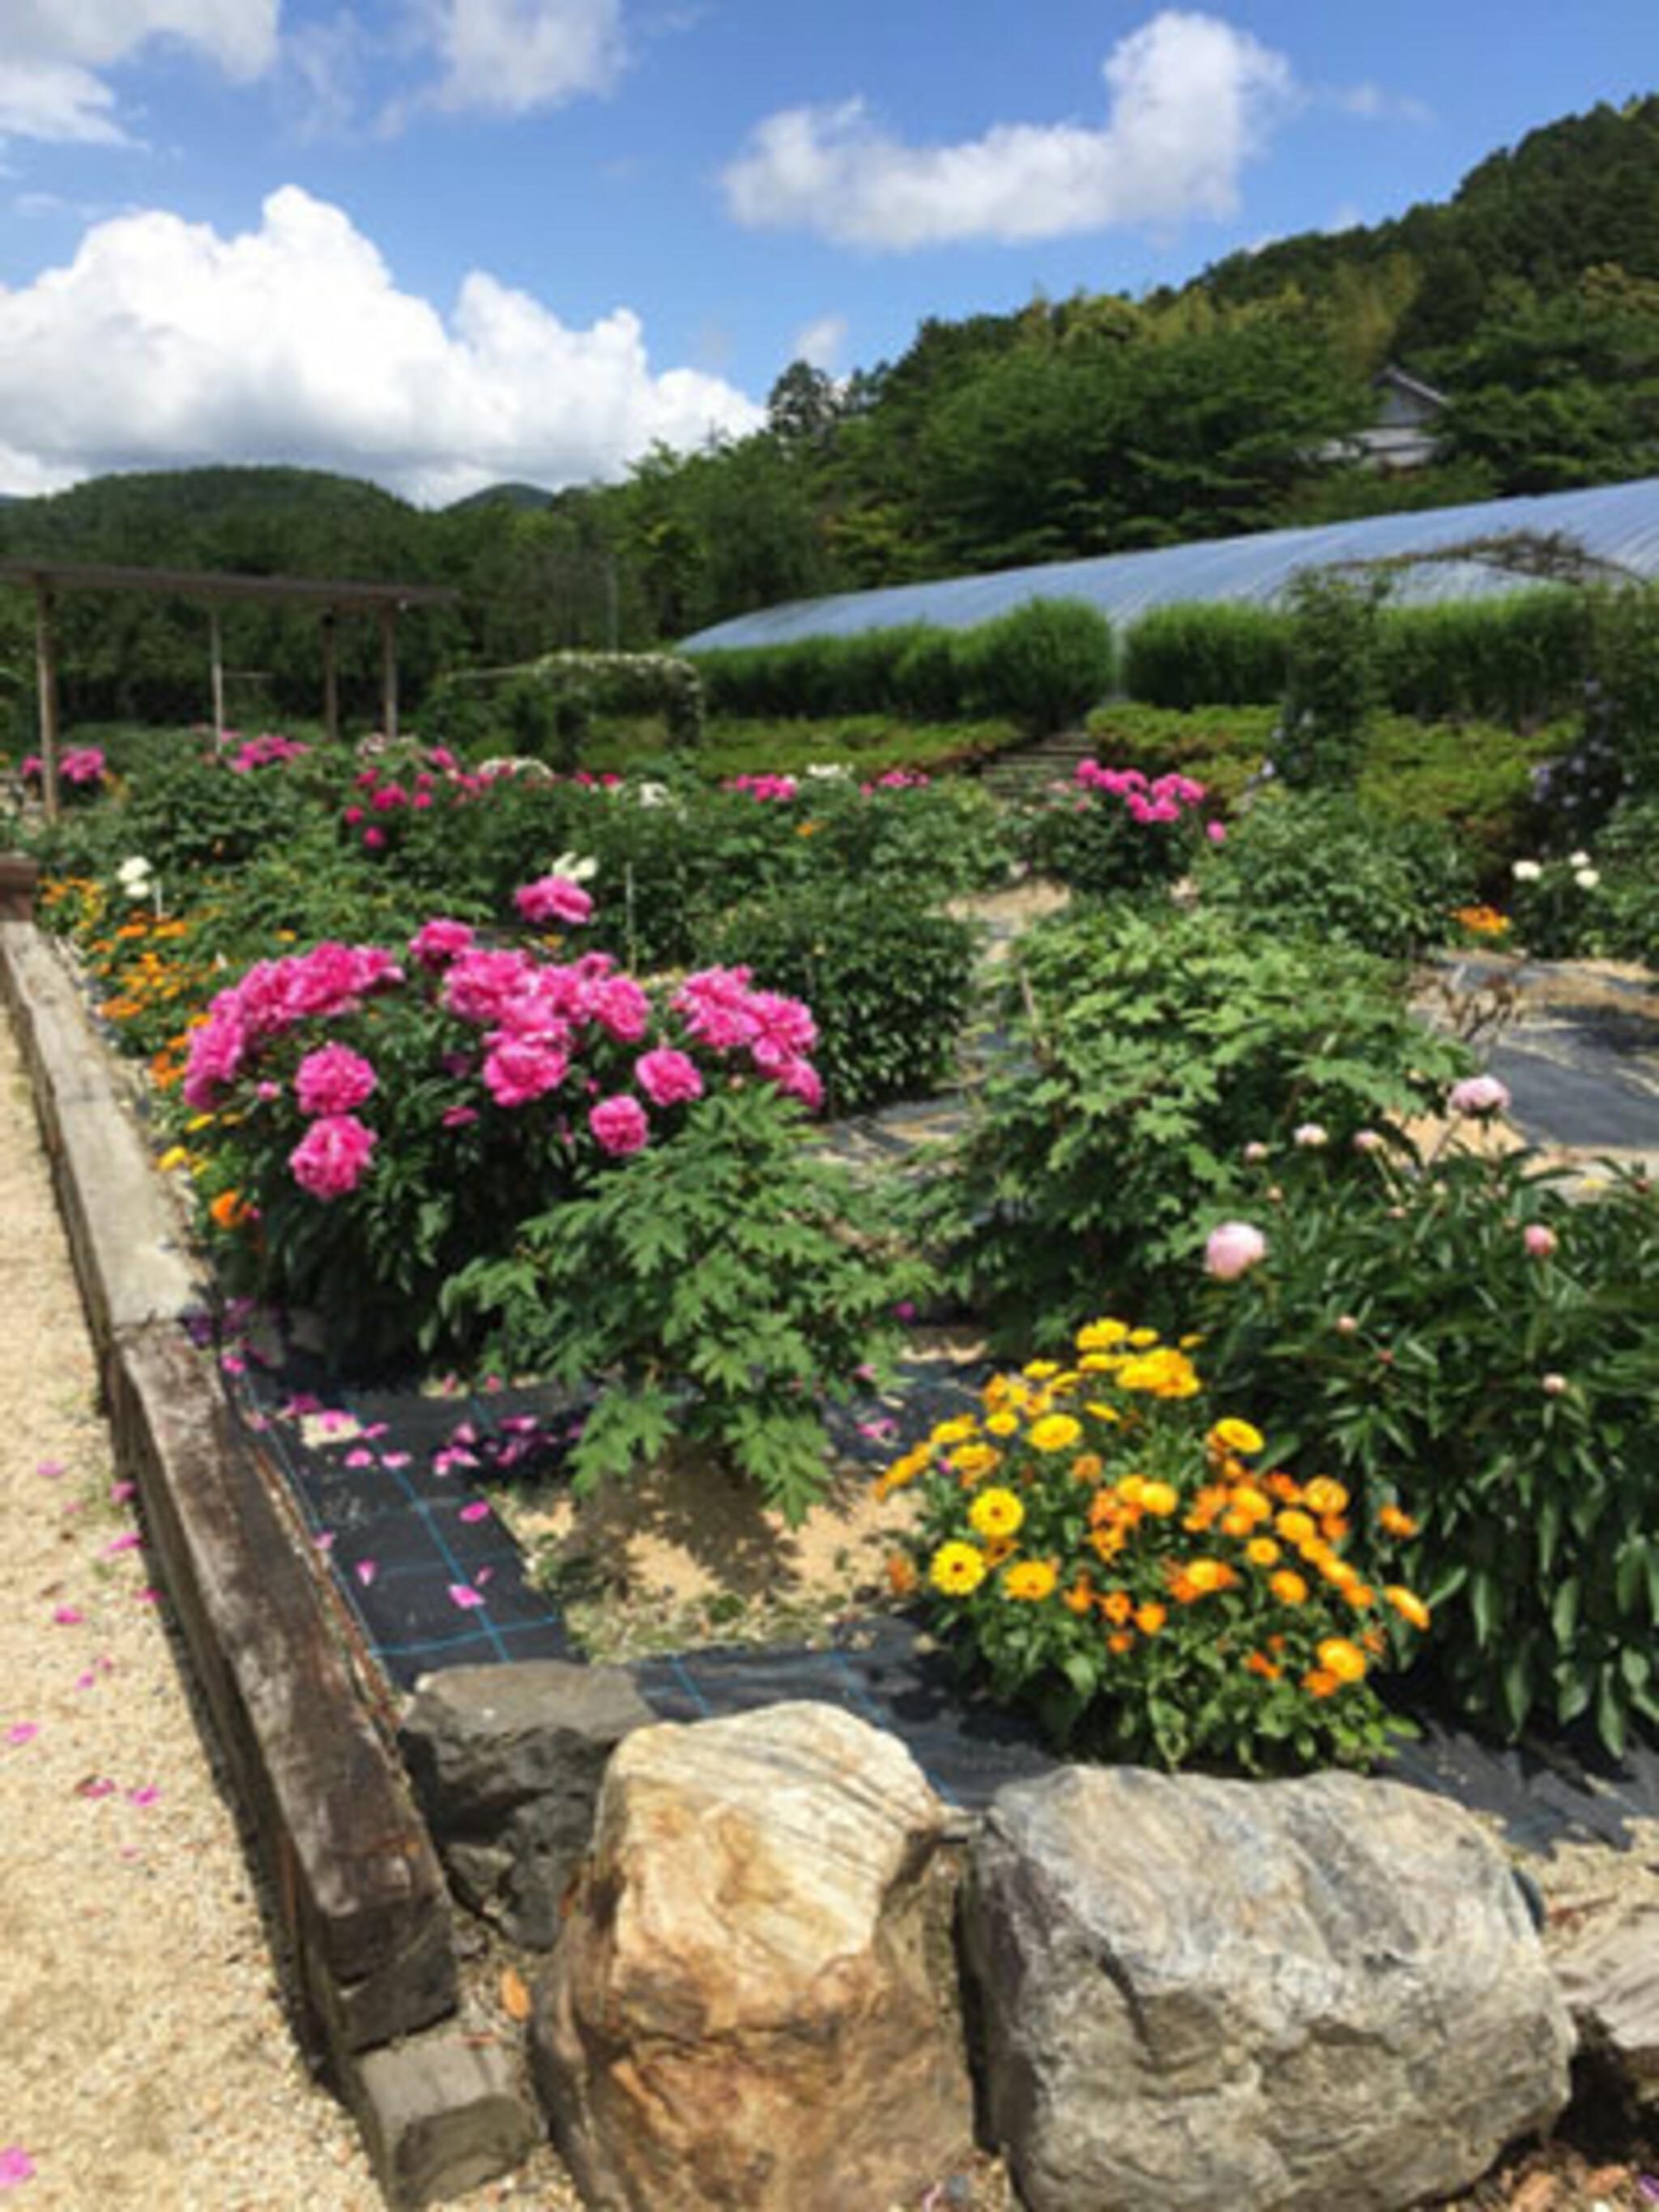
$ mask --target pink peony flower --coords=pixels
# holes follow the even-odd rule
[[[503,1036],[492,1040],[483,1064],[483,1080],[497,1104],[509,1109],[526,1104],[558,1087],[568,1070],[567,1054],[550,1044]]]
[[[573,879],[551,874],[519,889],[514,894],[514,905],[526,921],[538,927],[556,921],[573,925],[586,923],[591,917],[592,903],[590,896]]]
[[[376,1140],[374,1133],[352,1115],[324,1117],[314,1121],[289,1156],[289,1165],[296,1182],[310,1194],[325,1202],[351,1192],[361,1180]]]
[[[1234,1281],[1266,1256],[1267,1240],[1259,1230],[1248,1223],[1225,1222],[1211,1232],[1205,1247],[1206,1272],[1218,1280]]]
[[[802,1058],[787,1061],[773,1072],[773,1079],[779,1090],[802,1101],[812,1113],[819,1112],[823,1102],[823,1085],[817,1073],[810,1062]]]
[[[1484,1117],[1507,1110],[1511,1097],[1506,1086],[1496,1077],[1486,1073],[1463,1079],[1453,1085],[1448,1096],[1448,1108],[1452,1113],[1470,1117]]]
[[[301,1061],[295,1078],[295,1090],[301,1114],[308,1117],[347,1115],[365,1102],[378,1085],[374,1067],[366,1058],[343,1044],[331,1043],[310,1053]]]
[[[661,1108],[696,1099],[703,1093],[702,1079],[695,1064],[686,1054],[670,1048],[659,1048],[641,1056],[635,1064],[635,1079],[653,1103]]]
[[[1558,1249],[1558,1238],[1552,1230],[1541,1224],[1528,1224],[1523,1231],[1523,1242],[1528,1254],[1534,1258],[1548,1258]]]
[[[475,933],[468,924],[445,917],[434,917],[425,923],[409,941],[410,954],[425,969],[434,970],[442,967],[473,945]]]
[[[1218,845],[1225,842],[1228,834],[1225,824],[1220,821],[1212,819],[1206,824],[1205,834],[1210,842]]]
[[[594,1137],[604,1151],[614,1156],[624,1156],[637,1152],[646,1145],[648,1136],[648,1125],[645,1110],[635,1097],[623,1092],[600,1100],[589,1112],[588,1122]]]

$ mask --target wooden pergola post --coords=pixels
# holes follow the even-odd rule
[[[397,606],[388,602],[380,608],[381,657],[382,732],[390,740],[398,736],[398,676],[396,647]]]
[[[331,744],[337,743],[339,737],[338,697],[335,632],[336,611],[331,606],[325,610],[320,618],[324,692],[324,715],[325,735]]]
[[[59,813],[57,764],[58,720],[52,592],[44,580],[37,579],[37,678],[40,739],[45,810],[48,822],[55,822]]]
[[[212,708],[216,749],[222,750],[226,731],[222,628],[217,604],[210,602],[209,610]]]

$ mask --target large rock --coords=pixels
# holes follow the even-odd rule
[[[617,1752],[603,1786],[591,1874],[538,1992],[532,2059],[559,2147],[591,2207],[615,2212],[869,2212],[916,2198],[968,2153],[972,2103],[957,2014],[950,1929],[954,1887],[940,1805],[900,1744],[834,1707],[800,1703],[631,1735]]]
[[[600,1780],[615,1747],[628,1733],[654,1720],[627,1671],[550,1662],[526,1662],[508,1665],[455,1668],[422,1679],[398,1735],[404,1759],[454,1891],[469,1907],[496,1923],[511,1939],[532,1948],[550,1948],[558,1932],[562,1902],[589,1846]]]
[[[1507,1862],[1461,1809],[1400,1785],[1337,1774],[1270,1784],[1076,1768],[1001,1791],[975,1844],[964,1894],[966,1949],[984,2027],[988,2118],[1033,2212],[1394,2212],[1469,2185],[1512,2137],[1548,2124],[1566,2102],[1572,2029]]]
[[[1604,1850],[1601,1881],[1580,1884],[1577,1893],[1563,1897],[1546,1881],[1550,1908],[1545,1945],[1559,1987],[1588,2049],[1612,2065],[1628,2093],[1642,2104],[1659,2101],[1659,1887],[1650,1869],[1617,1859]]]

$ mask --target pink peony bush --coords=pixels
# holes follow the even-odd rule
[[[216,996],[190,1040],[183,1089],[189,1106],[216,1124],[211,1195],[234,1190],[223,1254],[235,1286],[275,1302],[321,1310],[343,1357],[382,1353],[431,1334],[441,1286],[471,1261],[512,1248],[518,1224],[631,1157],[678,1139],[707,1094],[752,1085],[814,1109],[821,1099],[812,1016],[800,1001],[758,988],[744,967],[701,970],[673,989],[650,992],[601,951],[559,959],[528,945],[482,944],[470,927],[438,915],[415,932],[404,958],[381,947],[327,943],[254,966]],[[585,895],[568,879],[549,876],[520,892],[516,904],[532,926],[551,914],[568,924]]]

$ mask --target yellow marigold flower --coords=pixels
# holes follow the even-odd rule
[[[914,1480],[927,1467],[930,1455],[926,1444],[915,1448],[890,1463],[879,1478],[877,1485],[878,1495],[884,1498]]]
[[[1061,1371],[1059,1362],[1048,1359],[1040,1359],[1028,1362],[1021,1371],[1028,1380],[1042,1382],[1059,1375]]]
[[[1133,1616],[1134,1623],[1143,1634],[1150,1637],[1158,1633],[1164,1624],[1167,1618],[1167,1609],[1163,1604],[1150,1601],[1143,1603],[1136,1608]]]
[[[1018,1432],[1019,1423],[1018,1415],[1005,1410],[1000,1410],[988,1415],[984,1425],[988,1433],[999,1437],[1006,1437]]]
[[[215,1124],[216,1115],[210,1112],[205,1112],[196,1115],[185,1123],[186,1133],[195,1133]]]
[[[1265,1441],[1261,1432],[1247,1421],[1233,1417],[1226,1417],[1214,1424],[1210,1431],[1208,1439],[1218,1450],[1251,1455],[1261,1450]]]
[[[1103,1402],[1096,1401],[1086,1401],[1085,1409],[1093,1417],[1109,1424],[1116,1424],[1121,1421],[1122,1416],[1118,1409]]]
[[[1151,1328],[1142,1327],[1130,1330],[1127,1340],[1129,1345],[1139,1349],[1156,1345],[1158,1340],[1158,1333]]]
[[[1073,1340],[1079,1352],[1096,1352],[1108,1350],[1127,1337],[1129,1333],[1127,1324],[1117,1319],[1109,1316],[1098,1319],[1085,1326]]]
[[[1139,1501],[1144,1512],[1160,1517],[1167,1516],[1176,1510],[1179,1502],[1179,1494],[1172,1485],[1161,1481],[1152,1481],[1144,1484]]]
[[[1388,1534],[1404,1539],[1417,1534],[1419,1524],[1411,1516],[1395,1504],[1388,1504],[1381,1508],[1378,1516],[1379,1527]]]
[[[1185,1573],[1188,1579],[1201,1594],[1208,1594],[1229,1588],[1236,1579],[1233,1571],[1224,1562],[1210,1558],[1201,1557],[1186,1563]]]
[[[1295,1509],[1282,1510],[1276,1516],[1275,1525],[1279,1532],[1286,1540],[1294,1544],[1304,1543],[1316,1537],[1316,1525],[1309,1513]]]
[[[937,1424],[930,1434],[929,1442],[932,1446],[944,1448],[967,1442],[976,1435],[978,1424],[971,1415],[961,1415]]]
[[[1085,1352],[1079,1358],[1079,1370],[1090,1374],[1113,1372],[1124,1364],[1124,1355],[1097,1352]]]
[[[1006,1488],[998,1487],[984,1491],[974,1499],[968,1516],[970,1524],[981,1537],[1010,1536],[1020,1528],[1025,1519],[1025,1508],[1018,1496]]]
[[[1334,1676],[1340,1683],[1353,1683],[1364,1679],[1369,1663],[1364,1654],[1358,1646],[1347,1639],[1333,1638],[1322,1640],[1316,1649],[1320,1668]]]
[[[1186,1356],[1169,1347],[1159,1347],[1127,1362],[1118,1371],[1118,1381],[1123,1388],[1160,1397],[1175,1398],[1194,1395],[1200,1387],[1195,1372]]]
[[[1025,1560],[1007,1567],[1001,1575],[1001,1585],[1004,1595],[1012,1601],[1035,1602],[1045,1600],[1054,1593],[1058,1579],[1054,1565],[1045,1560]]]
[[[1422,1600],[1409,1589],[1402,1586],[1386,1586],[1383,1592],[1384,1598],[1410,1626],[1419,1630],[1425,1630],[1430,1626],[1431,1617],[1430,1609]]]
[[[1310,1511],[1318,1516],[1339,1516],[1345,1512],[1349,1503],[1349,1493],[1343,1485],[1327,1476],[1318,1476],[1307,1485],[1304,1493],[1304,1502]]]
[[[995,1408],[1001,1406],[1010,1395],[1011,1387],[1010,1378],[1002,1373],[991,1377],[984,1385],[981,1394],[983,1403],[988,1407]]]
[[[1302,1576],[1290,1569],[1283,1569],[1270,1576],[1269,1589],[1273,1595],[1282,1603],[1289,1605],[1301,1605],[1306,1601],[1309,1595],[1309,1586]]]
[[[984,1578],[987,1565],[984,1555],[977,1547],[959,1540],[944,1544],[928,1565],[929,1580],[937,1589],[948,1595],[962,1595],[972,1593]]]
[[[971,1481],[990,1472],[1000,1463],[1001,1454],[990,1445],[980,1443],[971,1443],[958,1446],[949,1455],[949,1465],[962,1477]]]
[[[1246,1545],[1246,1557],[1251,1564],[1263,1568],[1274,1566],[1281,1556],[1280,1547],[1272,1540],[1265,1537],[1253,1539]]]
[[[1046,1415],[1036,1422],[1027,1432],[1027,1442],[1036,1449],[1045,1453],[1068,1449],[1079,1442],[1082,1433],[1081,1425],[1071,1415],[1055,1413]]]
[[[190,1157],[187,1148],[176,1145],[170,1147],[161,1155],[157,1162],[158,1168],[163,1171],[169,1171],[187,1164]]]

